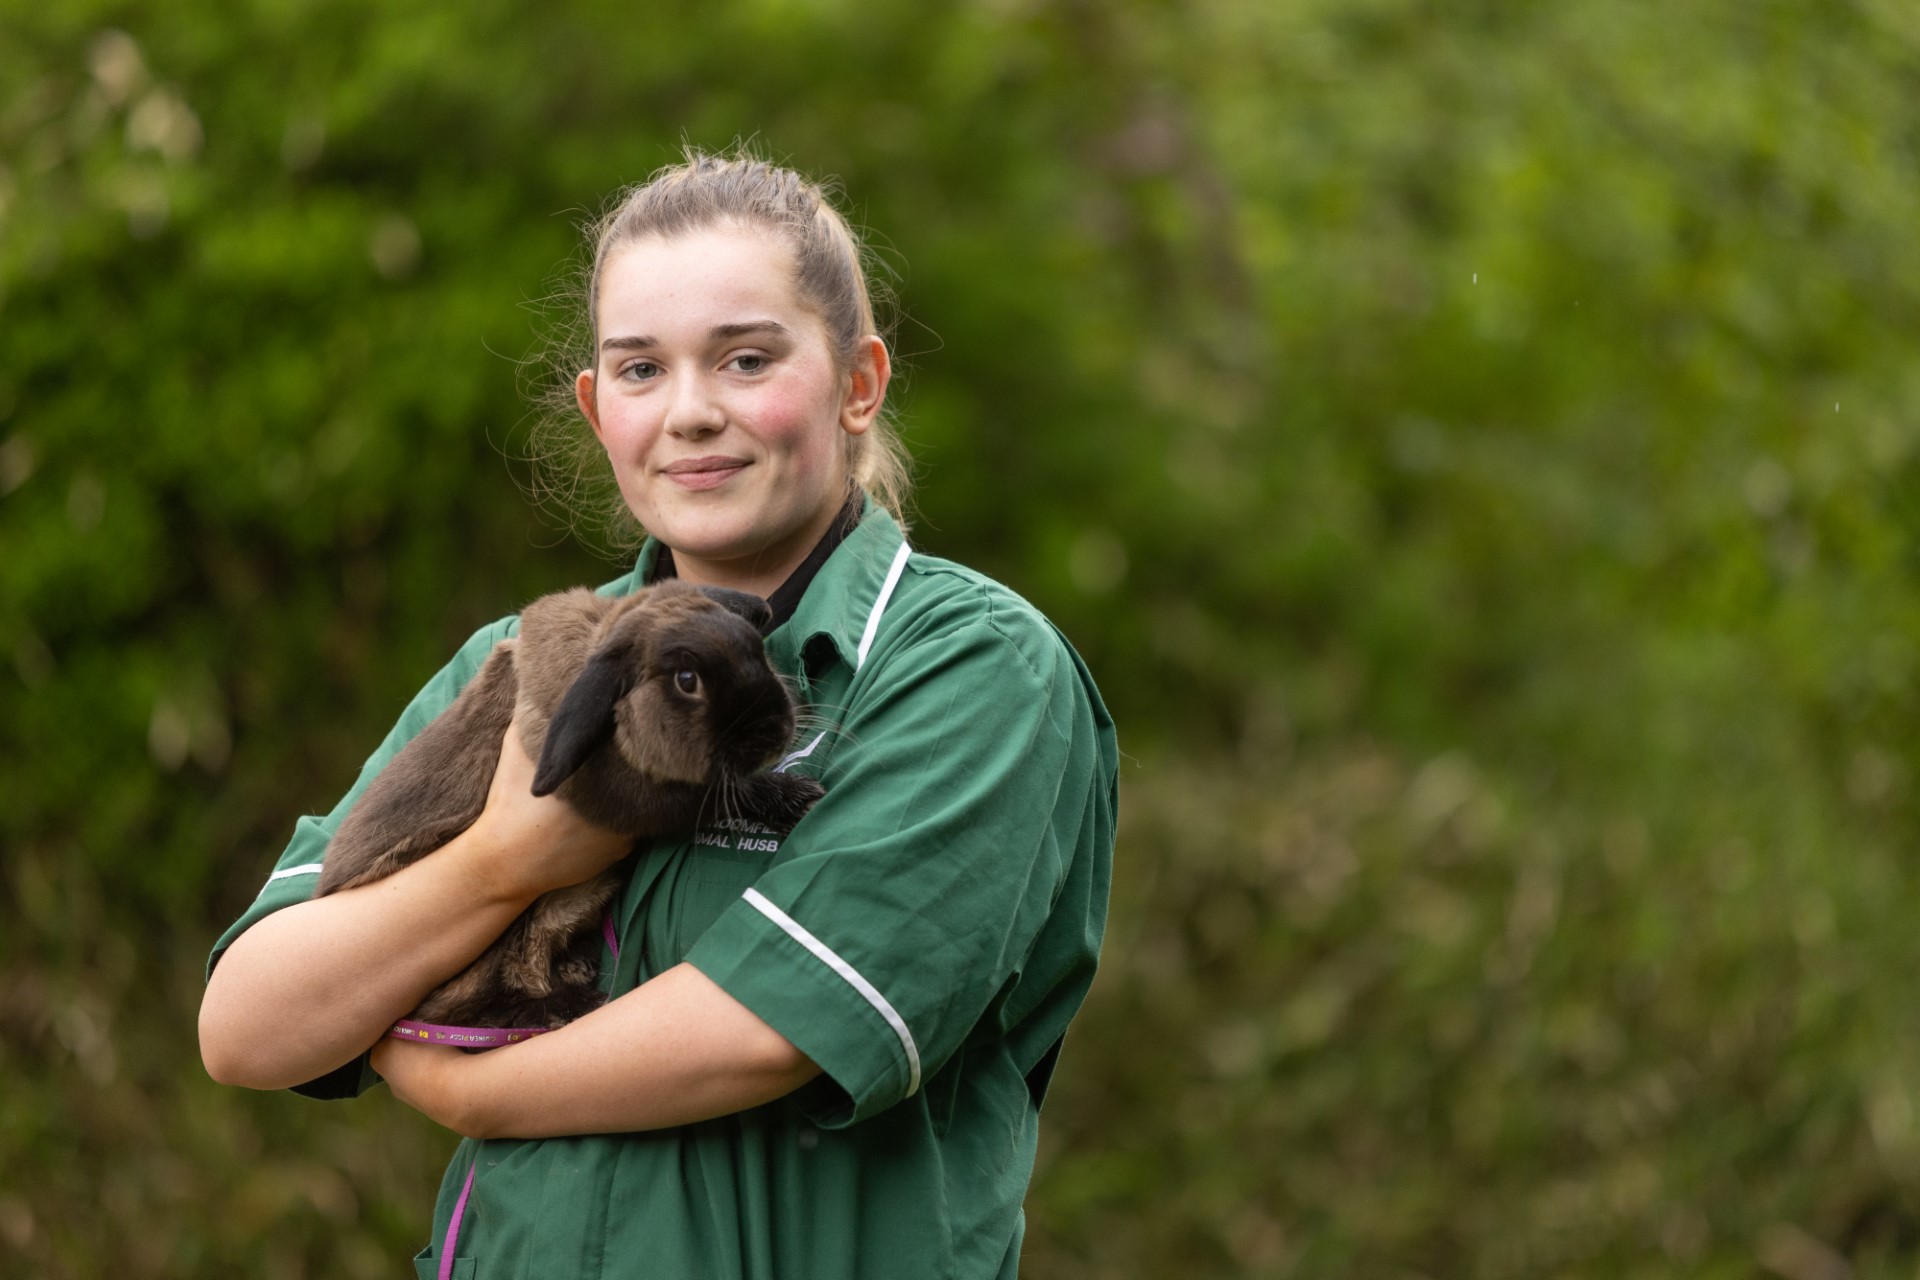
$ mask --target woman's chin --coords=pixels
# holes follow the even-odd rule
[[[738,496],[721,491],[693,492],[681,491],[660,495],[662,500],[649,504],[650,510],[635,513],[650,534],[680,553],[701,556],[724,554],[731,548],[743,546],[753,538],[757,511],[753,504],[738,502]]]
[[[783,567],[769,562],[802,557],[812,542],[815,528],[826,524],[805,504],[768,504],[759,494],[727,493],[728,486],[716,491],[665,499],[640,518],[648,533],[671,548],[684,573],[699,574],[710,565],[709,578],[716,572],[732,578],[744,574],[756,577]]]
[[[782,540],[770,537],[767,530],[746,519],[681,520],[665,520],[659,527],[648,526],[650,534],[672,549],[682,572],[698,572],[696,566],[711,567],[705,577],[719,571],[737,573],[749,566],[760,567],[770,549]]]
[[[764,544],[767,538],[763,532],[757,535],[752,520],[721,510],[693,513],[682,512],[647,526],[655,537],[674,549],[676,554],[703,559],[730,559],[752,553],[755,544]]]

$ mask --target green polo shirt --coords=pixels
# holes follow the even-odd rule
[[[784,766],[819,778],[827,796],[787,835],[731,822],[637,852],[614,913],[620,953],[607,953],[603,979],[616,995],[683,961],[692,963],[819,1063],[824,1075],[781,1101],[705,1123],[645,1133],[537,1140],[463,1141],[446,1175],[419,1274],[434,1277],[463,1190],[452,1275],[481,1277],[842,1278],[999,1277],[1015,1275],[1041,1102],[1062,1037],[1091,982],[1104,925],[1115,822],[1117,754],[1113,726],[1082,662],[1042,614],[1003,586],[952,563],[909,551],[895,522],[871,506],[766,646],[813,713]],[[370,778],[454,697],[515,620],[481,630],[415,700],[332,815],[304,819],[256,904],[221,938],[214,955],[261,915],[309,896],[328,837]],[[362,1062],[308,1089],[322,1094],[357,1092],[373,1079]],[[634,572],[602,589],[620,595],[645,583],[656,549],[648,543]]]

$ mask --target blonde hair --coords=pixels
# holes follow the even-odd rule
[[[581,433],[572,388],[573,374],[596,363],[599,285],[607,262],[622,246],[651,237],[671,238],[725,224],[763,228],[780,236],[793,254],[795,291],[821,318],[836,364],[843,373],[853,368],[865,338],[877,333],[868,251],[823,187],[792,170],[741,152],[721,157],[688,147],[681,163],[664,167],[643,182],[622,190],[585,233],[594,250],[584,281],[584,321],[569,326],[572,339],[552,354],[556,384],[550,390],[548,420],[537,429],[533,449],[536,472],[562,472],[537,476],[538,489],[577,509],[584,490],[612,487],[606,460],[590,433]],[[850,489],[863,490],[904,525],[904,508],[911,491],[910,458],[889,415],[884,409],[866,433],[846,435]],[[609,507],[603,494],[598,519],[610,533],[624,529],[633,542],[632,517],[613,489]],[[562,454],[566,462],[552,467],[550,453]]]

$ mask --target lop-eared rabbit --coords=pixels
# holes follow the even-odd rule
[[[469,827],[484,808],[504,734],[517,713],[521,742],[538,765],[533,794],[557,794],[592,822],[640,840],[688,832],[704,814],[749,819],[783,830],[792,826],[822,793],[817,783],[798,775],[765,771],[793,741],[796,711],[788,691],[765,657],[760,631],[772,617],[768,605],[755,595],[669,580],[614,599],[580,588],[538,598],[523,610],[518,637],[500,642],[457,700],[400,751],[358,800],[329,844],[317,891],[320,896],[380,879],[432,852]],[[557,1027],[599,1005],[600,919],[619,882],[611,870],[583,884],[550,892],[534,902],[469,968],[429,994],[411,1016],[424,1022],[497,1027]]]

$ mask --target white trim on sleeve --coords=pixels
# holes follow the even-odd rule
[[[323,863],[309,863],[275,871],[267,877],[268,882],[304,875],[317,875],[323,870]]]
[[[911,1032],[899,1014],[878,990],[827,945],[752,887],[744,891],[743,897],[769,919],[850,984],[890,1025],[900,1040],[909,1066],[909,1083],[906,1095],[910,1097],[918,1090],[921,1079],[921,1062]]]

